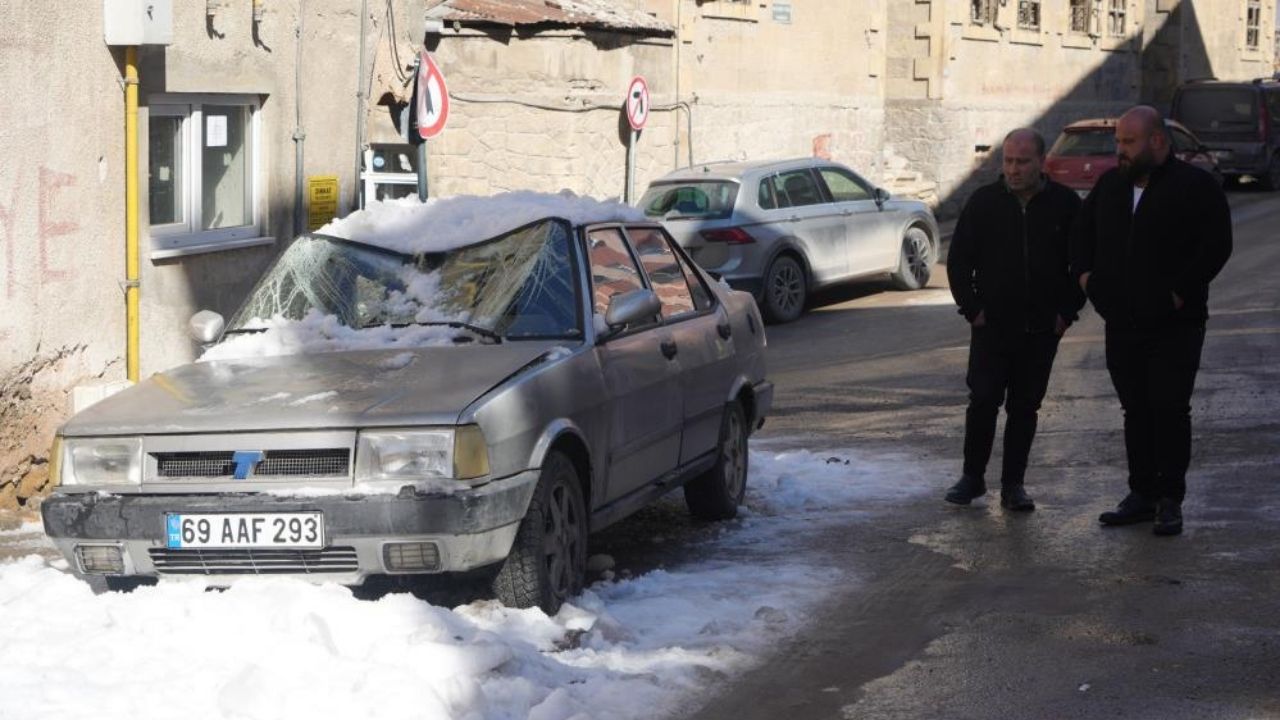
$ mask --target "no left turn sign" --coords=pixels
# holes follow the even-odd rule
[[[632,128],[637,131],[642,130],[646,123],[650,111],[649,92],[645,79],[637,75],[630,83],[627,93],[625,109],[628,121]]]

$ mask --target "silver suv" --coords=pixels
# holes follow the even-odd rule
[[[800,316],[812,289],[852,279],[889,274],[899,289],[917,289],[926,285],[939,254],[939,228],[930,210],[923,202],[894,198],[844,165],[813,158],[784,161],[712,163],[677,170],[653,182],[639,202],[646,215],[659,220],[696,262],[734,287],[754,294],[768,320],[786,323]]]

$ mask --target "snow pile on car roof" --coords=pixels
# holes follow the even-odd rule
[[[574,224],[647,220],[642,211],[615,201],[602,201],[564,191],[554,194],[519,191],[489,196],[457,196],[428,200],[424,203],[413,197],[376,203],[323,226],[317,232],[410,254],[447,251],[493,238],[537,220],[553,217],[563,218]]]

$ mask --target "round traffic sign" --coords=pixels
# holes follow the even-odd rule
[[[424,139],[436,136],[444,129],[449,113],[449,98],[443,74],[426,51],[420,53],[420,58],[415,99],[418,130],[420,136]]]
[[[644,128],[650,111],[649,92],[645,79],[637,75],[630,83],[627,93],[625,108],[628,121],[632,128],[637,131]]]

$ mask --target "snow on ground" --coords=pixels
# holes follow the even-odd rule
[[[823,526],[865,520],[876,506],[928,488],[926,468],[905,456],[756,451],[752,453],[748,508],[713,541],[691,553],[702,559],[629,579],[597,582],[553,619],[536,610],[512,610],[484,600],[447,610],[403,593],[363,602],[343,588],[268,577],[241,583],[223,592],[206,592],[199,582],[167,583],[126,594],[93,595],[87,586],[33,555],[0,566],[0,718],[238,718],[417,718],[579,720],[586,718],[655,718],[696,706],[724,676],[742,672],[799,627],[808,611],[835,588],[855,581],[807,550],[805,539]]]

